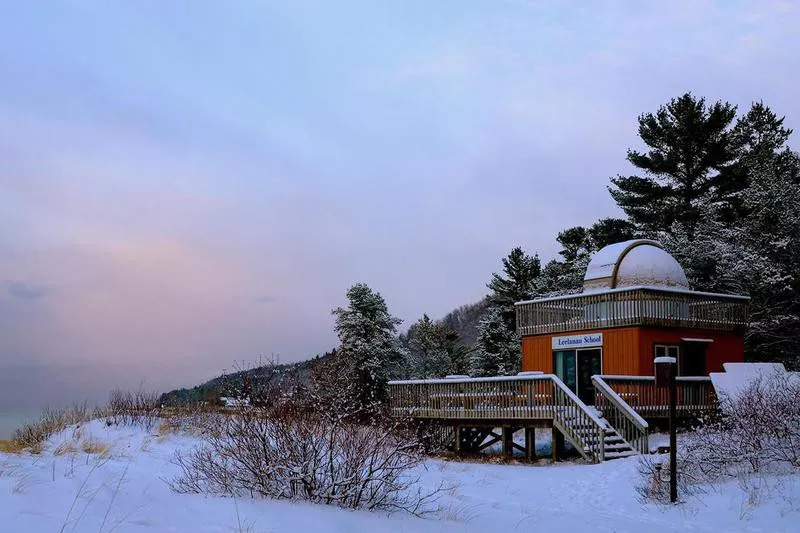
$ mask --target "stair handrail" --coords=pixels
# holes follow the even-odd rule
[[[612,413],[604,413],[604,417],[630,447],[644,454],[649,453],[649,444],[648,440],[649,424],[615,391],[605,381],[602,375],[592,375],[592,382],[598,395],[607,401]]]
[[[599,417],[570,389],[555,374],[550,374],[549,377],[554,386],[553,403],[553,423],[561,430],[564,435],[576,448],[582,456],[588,460],[596,462],[603,462],[605,458],[605,437],[607,424]],[[576,431],[571,422],[572,419],[567,417],[568,413],[558,407],[571,409],[570,413],[582,424],[593,426],[593,431],[581,434]]]

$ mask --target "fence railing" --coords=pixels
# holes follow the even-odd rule
[[[746,326],[749,298],[742,296],[696,292],[665,288],[632,287],[596,293],[570,295],[516,303],[517,330],[522,335],[531,335],[634,325],[700,328],[718,330],[735,330]]]
[[[656,387],[654,376],[620,376],[604,375],[599,376],[606,385],[643,418],[664,418],[668,417],[669,393],[667,387]],[[704,412],[716,410],[718,406],[716,395],[709,377],[677,377],[676,409],[679,416],[684,417]]]
[[[649,424],[623,399],[605,382],[602,376],[595,375],[591,378],[595,389],[595,406],[609,423],[626,442],[639,452],[645,454],[649,452]]]

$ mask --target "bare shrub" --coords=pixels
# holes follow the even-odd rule
[[[18,445],[35,453],[41,452],[45,441],[52,435],[61,431],[72,425],[81,424],[93,418],[94,414],[85,402],[62,409],[52,409],[46,408],[38,420],[24,425],[15,431],[13,439]]]
[[[696,494],[719,482],[735,481],[746,494],[748,501],[757,502],[765,477],[800,472],[800,376],[784,372],[771,374],[754,379],[734,397],[721,397],[721,415],[702,421],[695,430],[682,436],[677,454],[679,493],[686,495]],[[644,500],[668,501],[668,463],[659,459],[644,458],[640,464],[640,484],[637,489]]]
[[[397,424],[374,422],[368,425],[345,419],[314,415],[294,408],[284,407],[270,412],[244,411],[234,415],[217,417],[205,433],[203,445],[188,454],[177,454],[175,460],[182,473],[170,483],[174,491],[309,501],[355,509],[384,510],[401,510],[416,514],[432,511],[440,489],[425,492],[416,487],[419,479],[415,470],[423,461],[417,441],[401,433]]]
[[[141,388],[135,391],[123,391],[119,389],[113,390],[110,394],[106,415],[111,423],[129,426],[137,426],[149,431],[155,426],[159,419],[160,402],[158,393],[148,392]]]
[[[639,481],[635,487],[640,499],[644,503],[650,502],[663,503],[670,503],[670,468],[668,456],[653,457],[649,456],[644,456],[639,459],[638,469]],[[679,458],[677,465],[678,495],[681,501],[685,501],[689,498],[697,497],[706,493],[707,489],[705,483],[707,479],[697,475],[687,462]]]
[[[159,419],[160,407],[157,394],[140,390],[128,392],[117,389],[110,394],[109,403],[105,408],[89,408],[86,402],[74,404],[70,407],[59,409],[45,408],[38,420],[26,424],[15,431],[12,439],[16,447],[38,453],[42,451],[45,441],[53,435],[71,426],[80,425],[97,418],[106,418],[109,423],[136,426],[151,430]]]

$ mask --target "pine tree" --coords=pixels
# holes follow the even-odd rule
[[[613,218],[603,218],[598,221],[588,228],[580,226],[569,228],[559,233],[557,239],[562,248],[559,253],[562,257],[563,261],[552,260],[545,266],[536,282],[536,292],[543,294],[561,294],[575,292],[581,289],[586,269],[593,253],[609,244],[629,240],[635,237],[635,229],[632,223],[626,220]]]
[[[721,184],[720,191],[724,196],[721,202],[720,216],[728,224],[748,215],[744,210],[742,192],[750,186],[752,173],[763,173],[768,166],[767,172],[775,172],[786,179],[797,180],[797,170],[794,164],[794,153],[786,146],[793,130],[784,126],[785,117],[779,117],[767,106],[762,102],[754,102],[747,114],[739,118],[732,133],[732,141],[738,152],[738,159],[732,168],[731,174],[733,179]]]
[[[450,358],[445,346],[445,336],[441,327],[433,321],[426,314],[409,329],[408,337],[410,372],[413,377],[425,379],[445,376],[450,373]]]
[[[676,223],[683,225],[690,239],[694,239],[694,230],[700,219],[704,201],[718,197],[721,192],[730,189],[727,183],[739,181],[731,170],[737,154],[730,129],[737,107],[727,103],[717,102],[707,107],[704,98],[697,98],[687,93],[659,108],[655,114],[645,113],[639,117],[639,136],[649,149],[645,153],[628,149],[627,158],[631,164],[645,172],[645,176],[618,176],[611,179],[613,186],[609,188],[610,193],[641,234],[656,236],[667,231]]]
[[[589,246],[593,252],[611,244],[627,241],[636,238],[636,232],[635,227],[630,221],[623,219],[607,217],[599,220],[592,225],[587,231],[587,236],[590,242]]]
[[[800,156],[782,151],[772,157],[761,157],[759,163],[748,169],[748,187],[737,194],[739,215],[734,223],[726,223],[711,207],[698,225],[693,240],[678,228],[667,234],[663,242],[666,249],[682,264],[695,290],[751,295],[750,324],[745,337],[748,360],[784,362],[789,368],[800,368],[800,300],[796,297],[800,292],[800,216]]]
[[[541,271],[541,264],[538,256],[528,256],[520,247],[516,247],[502,260],[505,277],[496,273],[492,273],[492,280],[486,285],[492,292],[489,296],[490,303],[501,310],[508,331],[515,331],[515,311],[514,304],[519,301],[531,299],[535,293],[535,282]]]
[[[726,228],[725,238],[733,252],[722,267],[733,271],[751,297],[751,324],[746,337],[747,347],[753,359],[780,361],[795,369],[800,369],[800,261],[800,157],[797,153],[777,152],[771,163],[765,157],[748,175],[749,185],[742,193],[742,206],[746,216],[738,225]]]
[[[491,307],[482,318],[478,326],[479,335],[477,345],[472,358],[471,371],[472,375],[481,376],[513,375],[520,371],[521,363],[521,347],[519,335],[507,328],[503,315],[503,310],[498,307]]]
[[[447,354],[449,365],[449,369],[448,373],[452,374],[463,375],[469,374],[471,369],[471,354],[474,350],[474,348],[462,342],[458,333],[454,331],[450,331],[445,334],[444,343],[444,348]]]
[[[359,401],[364,408],[371,409],[385,399],[385,383],[392,373],[396,370],[403,358],[403,354],[395,336],[397,327],[402,321],[390,315],[386,303],[379,293],[374,292],[365,284],[356,284],[347,291],[347,298],[349,303],[347,308],[337,308],[332,312],[336,319],[335,330],[339,338],[340,344],[337,356],[344,358],[351,365],[354,377],[359,386]]]

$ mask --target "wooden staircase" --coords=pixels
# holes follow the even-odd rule
[[[554,418],[554,425],[586,460],[593,462],[599,462],[631,456],[640,453],[627,440],[598,413],[590,406],[583,405],[587,412],[596,415],[588,421],[586,416],[575,416],[574,412]]]
[[[607,424],[602,443],[596,443],[588,445],[588,450],[595,455],[601,455],[604,461],[637,455],[638,453],[631,444],[626,441],[616,430]],[[579,434],[592,431],[592,428],[578,429]],[[602,445],[602,454],[599,452]]]
[[[588,406],[583,402],[556,377],[553,378],[556,404],[554,411],[554,425],[583,457],[589,461],[596,462],[626,457],[648,452],[647,437],[647,423],[638,416],[632,408],[614,393],[599,379],[594,381],[598,398],[603,398],[599,404],[603,407],[602,411],[593,406]],[[613,424],[605,415],[610,415],[615,422],[620,423],[622,429]]]

